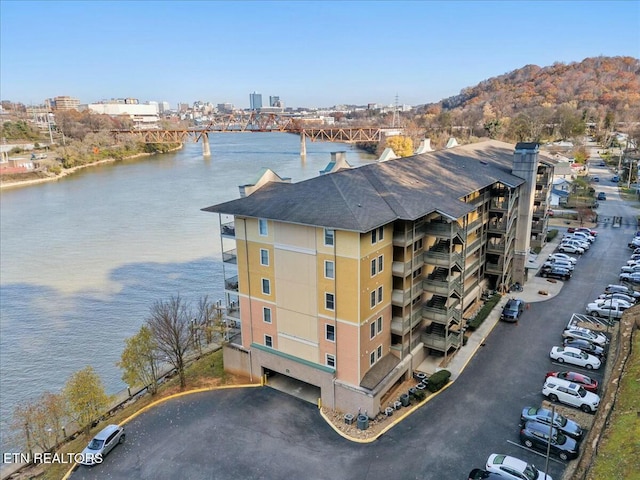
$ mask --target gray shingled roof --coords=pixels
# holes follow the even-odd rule
[[[468,194],[497,182],[516,187],[525,181],[511,174],[514,151],[514,145],[496,141],[487,141],[368,165],[327,174],[293,184],[272,182],[246,197],[207,207],[203,211],[276,220],[291,223],[362,232],[366,232],[397,219],[414,220],[436,211],[457,219],[474,208],[459,199]]]

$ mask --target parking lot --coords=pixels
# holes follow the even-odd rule
[[[531,303],[517,323],[498,323],[464,371],[451,386],[373,443],[364,445],[350,442],[336,434],[321,418],[312,405],[268,388],[200,393],[174,400],[142,415],[127,425],[127,442],[113,451],[100,466],[79,469],[71,478],[130,478],[149,479],[178,478],[263,479],[296,478],[321,479],[466,479],[471,468],[482,467],[490,453],[508,454],[545,468],[544,454],[523,447],[519,441],[519,416],[524,406],[541,406],[545,400],[541,393],[546,372],[557,370],[570,370],[587,374],[601,382],[606,366],[594,371],[552,362],[549,357],[550,348],[562,344],[561,333],[571,319],[600,323],[604,320],[586,316],[584,307],[602,293],[606,285],[618,283],[619,270],[631,253],[627,244],[636,226],[613,227],[609,224],[598,226],[599,238],[577,264],[572,278],[565,283],[559,295],[546,301]],[[560,479],[568,463],[552,457],[547,471],[555,480]],[[582,412],[563,406],[562,411],[579,418]]]

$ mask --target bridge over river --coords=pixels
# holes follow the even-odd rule
[[[251,114],[236,114],[216,116],[209,124],[205,126],[176,129],[125,129],[111,130],[110,133],[117,139],[124,136],[135,136],[144,143],[184,143],[190,140],[197,142],[202,141],[203,155],[207,156],[211,154],[208,134],[213,133],[232,133],[245,132],[249,133],[266,132],[277,132],[299,134],[301,139],[301,146],[300,153],[302,157],[306,156],[306,140],[350,143],[363,142],[378,142],[386,136],[400,135],[404,129],[396,127],[314,125],[295,117],[278,114],[261,114],[253,111]]]

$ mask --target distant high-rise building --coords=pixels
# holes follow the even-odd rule
[[[261,108],[262,108],[262,95],[254,91],[254,92],[250,94],[250,110],[257,110]]]
[[[170,106],[169,102],[164,101],[160,103],[159,104],[159,113],[164,113],[169,111],[170,110]]]
[[[269,103],[271,107],[281,107],[282,105],[279,96],[270,96],[269,99]]]
[[[234,107],[232,103],[221,103],[217,105],[217,109],[219,113],[229,113],[233,112],[234,108]]]

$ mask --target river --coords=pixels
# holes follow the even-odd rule
[[[58,181],[4,190],[0,193],[0,450],[16,451],[9,434],[12,411],[21,402],[35,398],[45,391],[60,392],[70,374],[91,364],[100,376],[108,393],[115,393],[126,387],[116,366],[126,339],[136,333],[145,320],[154,301],[178,294],[195,305],[201,296],[208,295],[211,300],[222,299],[222,268],[217,215],[203,212],[201,208],[239,197],[238,186],[254,179],[264,166],[295,182],[315,176],[330,160],[330,152],[344,150],[351,165],[357,166],[374,161],[373,157],[344,144],[307,142],[307,160],[299,158],[299,136],[283,133],[227,133],[210,135],[212,157],[203,158],[200,144],[188,143],[178,152],[89,167]]]

